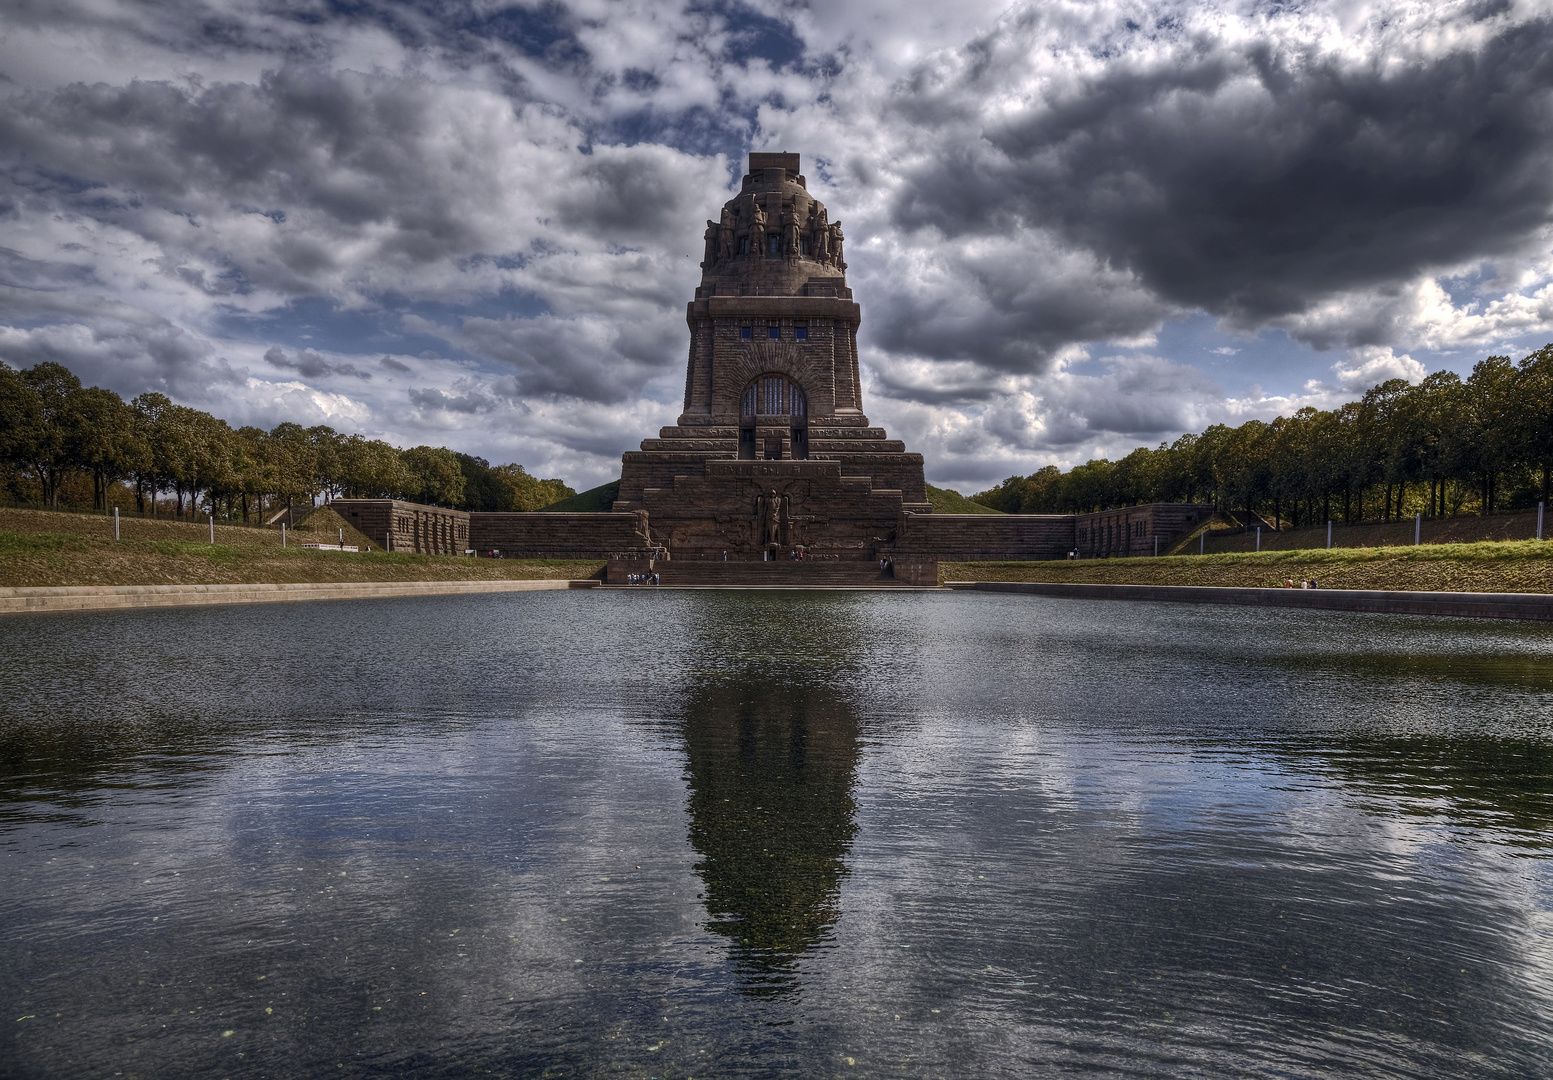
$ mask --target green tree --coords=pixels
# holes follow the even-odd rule
[[[358,435],[353,435],[344,440],[340,452],[340,479],[347,497],[366,498],[396,497],[412,484],[400,450],[383,441],[366,439]]]
[[[1541,498],[1544,503],[1550,502],[1550,473],[1553,469],[1553,344],[1548,344],[1519,361],[1517,425],[1517,440],[1524,462],[1541,470]]]
[[[1497,500],[1499,475],[1514,463],[1516,403],[1518,371],[1507,356],[1491,356],[1476,364],[1466,383],[1463,398],[1465,406],[1460,443],[1461,461],[1477,474],[1481,484],[1479,493],[1481,513],[1492,514]]]
[[[61,364],[46,361],[19,373],[24,398],[15,410],[15,417],[27,425],[16,431],[12,438],[20,452],[19,460],[38,481],[46,505],[57,510],[60,484],[72,466],[70,455],[71,436],[78,426],[76,411],[79,405],[80,380]]]
[[[535,511],[576,494],[576,492],[559,479],[540,479],[529,475],[522,465],[511,463],[493,468],[491,472],[495,482],[507,489],[506,500],[514,511]]]
[[[137,430],[134,410],[112,391],[97,386],[76,391],[71,416],[71,427],[67,437],[67,460],[74,466],[90,474],[93,480],[93,509],[107,509],[108,487],[133,474],[149,451]]]
[[[456,507],[464,497],[464,477],[457,458],[451,451],[441,447],[418,446],[401,452],[408,482],[404,491],[404,498],[429,504]]]

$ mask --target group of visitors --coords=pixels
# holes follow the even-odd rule
[[[657,572],[642,574],[628,574],[628,583],[632,585],[651,585],[655,586],[660,584],[660,578]]]
[[[1302,589],[1315,589],[1319,587],[1314,577],[1307,580],[1303,580],[1299,583],[1298,587]],[[1291,589],[1297,586],[1292,578],[1287,578],[1283,587]]]

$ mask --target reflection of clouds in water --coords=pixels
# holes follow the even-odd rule
[[[1418,1075],[1525,1075],[1551,1017],[1545,860],[1511,857],[1547,840],[1545,744],[1492,737],[1546,706],[1546,694],[1517,680],[1517,660],[1546,652],[1547,630],[1317,614],[1306,622],[1269,622],[1263,612],[925,595],[667,593],[530,595],[61,619],[37,639],[0,641],[0,739],[13,739],[28,806],[8,792],[12,875],[0,878],[0,920],[48,940],[33,960],[6,955],[37,998],[74,996],[95,1014],[68,1029],[92,1073],[134,1037],[146,1056],[207,1046],[214,1006],[231,1009],[232,1044],[271,1071],[325,1071],[371,1035],[380,1069],[434,1065],[418,1048],[435,1045],[499,1072],[580,1071],[731,1076],[780,1052],[806,1074],[825,1073],[842,1051],[865,1073],[1027,1076],[1032,1059],[1080,1068],[1241,1075],[1384,1071],[1376,1047]],[[133,703],[102,712],[90,672],[59,670],[65,646],[102,659]],[[1474,677],[1435,682],[1430,659],[1390,666],[1366,656],[1443,657],[1477,657]],[[111,826],[46,816],[74,798]],[[53,971],[103,972],[98,985]]]
[[[1368,1069],[1377,1065],[1374,1014],[1385,1014],[1388,1067],[1440,1076],[1488,1052],[1499,1064],[1530,1061],[1526,1031],[1548,1031],[1548,993],[1536,867],[1505,855],[1482,831],[1456,832],[1449,819],[1399,820],[1386,796],[1354,798],[1351,785],[1316,768],[1293,770],[1260,754],[1114,736],[1108,744],[1054,724],[1019,748],[1004,745],[1005,724],[946,718],[922,723],[910,738],[872,742],[858,779],[857,830],[835,943],[846,963],[819,971],[810,986],[817,998],[855,996],[859,1006],[838,1015],[837,1042],[870,1046],[888,1058],[913,1049],[924,1070],[1010,1076],[1019,1060],[1101,1071],[1126,1068],[1129,1046],[1145,1060],[1168,1038],[1177,1064],[1220,1074],[1328,1075],[1333,1067]],[[1278,1062],[1257,1057],[1276,1044]]]
[[[743,989],[753,994],[795,988],[797,958],[831,941],[847,852],[855,830],[853,792],[858,755],[858,724],[848,707],[821,687],[806,686],[802,679],[707,681],[689,693],[682,727],[687,761],[691,843],[702,859],[695,868],[705,882],[708,929],[729,939]]]

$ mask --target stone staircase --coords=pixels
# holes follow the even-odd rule
[[[855,560],[779,560],[774,562],[681,560],[677,561],[656,561],[653,566],[662,587],[758,587],[784,588],[909,587],[908,582],[898,580],[888,571],[881,572],[876,562]],[[646,572],[646,563],[642,567],[637,573]]]

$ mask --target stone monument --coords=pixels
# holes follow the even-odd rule
[[[870,423],[862,408],[856,337],[861,315],[845,277],[840,224],[807,189],[797,153],[751,153],[740,191],[706,227],[702,280],[687,308],[690,343],[683,411],[677,422],[623,457],[621,486],[615,512],[646,510],[655,540],[678,560],[759,560],[790,558],[797,552],[812,560],[851,560],[871,567],[894,538],[903,513],[931,513],[925,494],[922,458]]]

